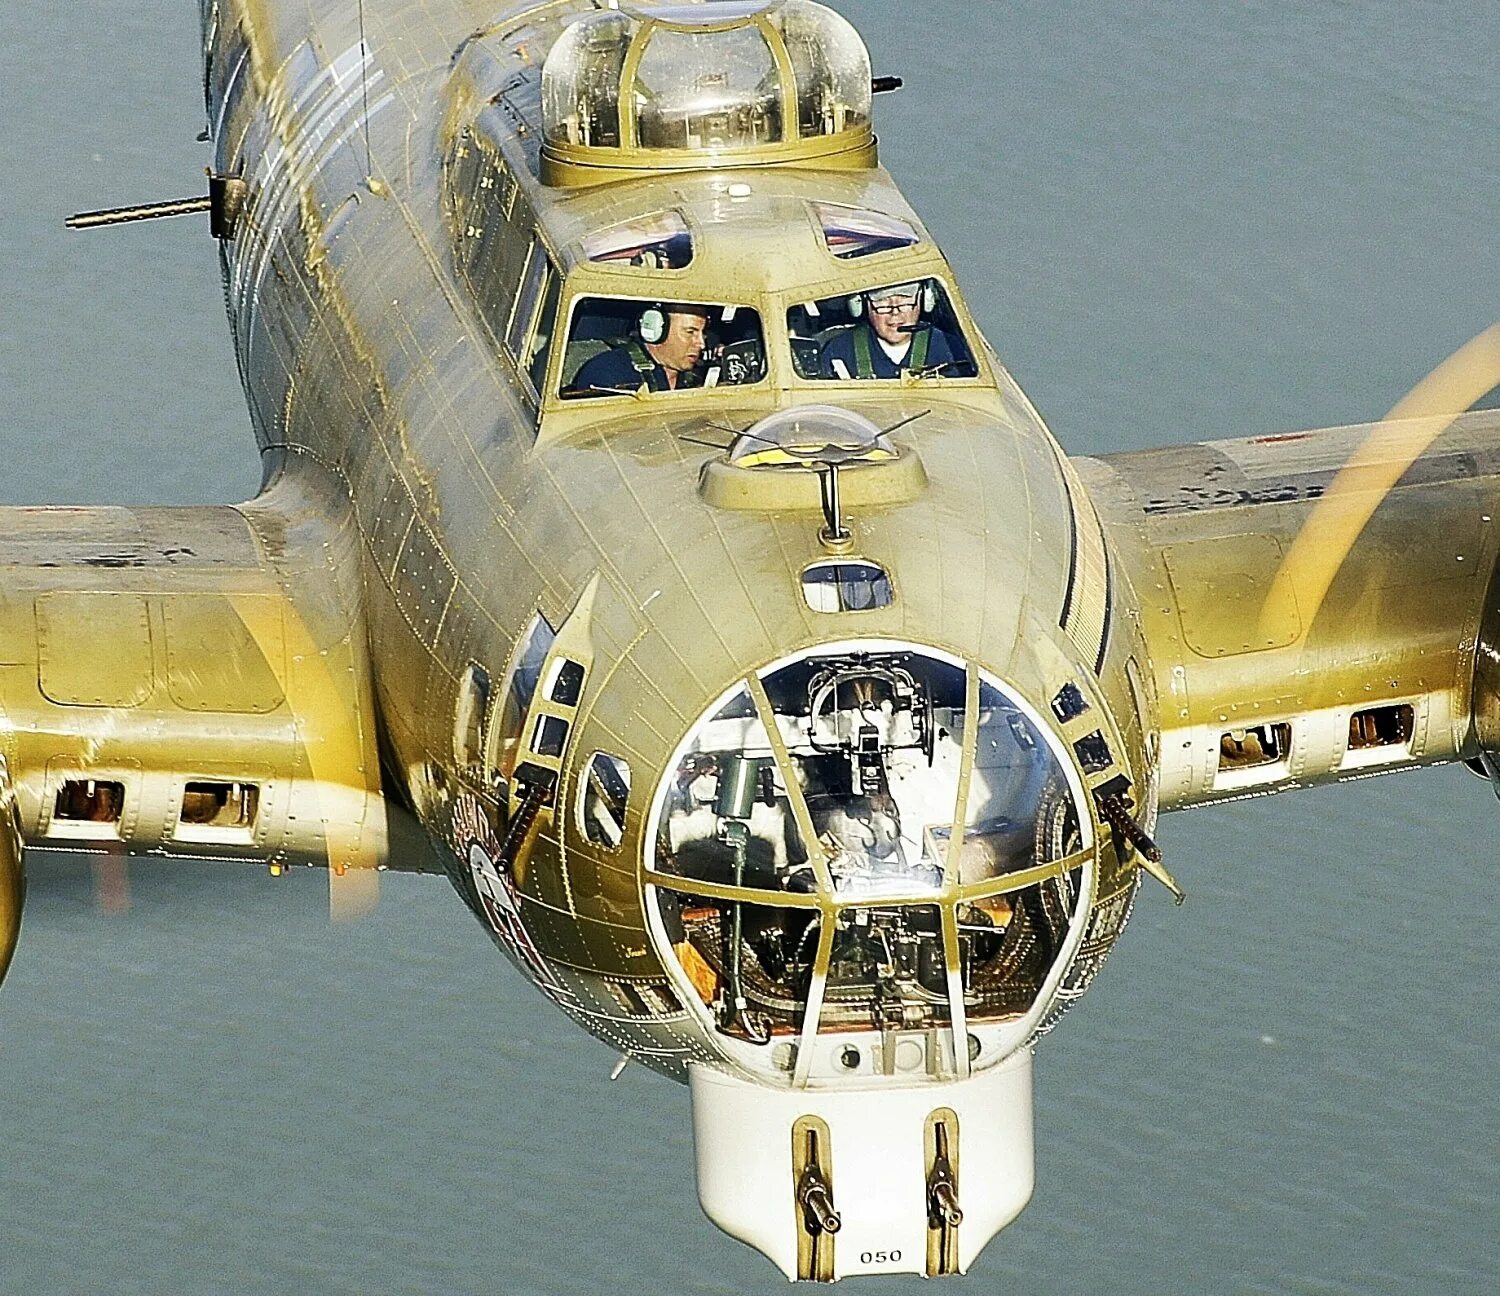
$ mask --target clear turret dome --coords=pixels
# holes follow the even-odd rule
[[[584,183],[611,178],[610,171],[763,165],[781,162],[828,166],[873,165],[870,58],[859,36],[844,18],[811,0],[702,0],[698,3],[633,3],[587,16],[568,27],[550,51],[543,70],[544,178],[550,183]]]

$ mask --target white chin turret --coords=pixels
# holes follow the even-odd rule
[[[1025,1208],[1034,1187],[1034,1162],[1031,1052],[1023,1049],[995,1068],[946,1085],[852,1090],[775,1090],[696,1065],[691,1071],[697,1183],[703,1210],[723,1231],[768,1256],[789,1278],[830,1281],[856,1274],[913,1273],[929,1276],[964,1272],[987,1243]]]

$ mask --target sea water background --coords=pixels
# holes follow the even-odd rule
[[[0,998],[0,1293],[771,1293],[783,1283],[765,1261],[713,1231],[694,1201],[686,1092],[636,1067],[607,1085],[612,1058],[520,983],[441,879],[387,876],[380,910],[361,925],[328,927],[321,874],[272,881],[256,868],[131,865],[128,910],[109,913],[88,863],[36,865],[21,948]],[[1495,222],[1500,211],[1500,12],[1491,0],[1094,0],[1084,3],[847,0],[881,71],[906,75],[909,89],[878,101],[883,156],[950,255],[985,330],[1071,452],[1100,452],[1371,419],[1500,311]],[[1037,1195],[1017,1224],[993,1242],[962,1291],[1008,1293],[1491,1293],[1500,1289],[1500,1083],[1496,1080],[1500,805],[1462,770],[1446,770],[1172,817],[1159,835],[1191,898],[1180,911],[1151,883],[1102,980],[1037,1055]],[[180,0],[0,6],[0,503],[224,502],[252,494],[259,478],[221,310],[215,253],[200,220],[67,235],[67,211],[197,191],[203,164],[195,6]],[[874,1296],[918,1291],[918,1279],[856,1281]]]

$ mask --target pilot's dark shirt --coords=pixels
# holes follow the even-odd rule
[[[579,369],[565,395],[582,396],[609,394],[615,391],[633,393],[644,383],[652,392],[670,390],[666,370],[652,359],[643,346],[637,344],[616,346],[593,357]],[[691,371],[678,374],[678,389],[698,386],[702,380]]]
[[[912,346],[899,364],[889,358],[868,322],[862,322],[838,334],[825,343],[819,357],[819,376],[829,379],[839,377],[834,367],[834,360],[840,360],[849,377],[855,379],[867,376],[880,379],[895,379],[910,365],[919,334],[912,334]],[[957,349],[946,332],[929,324],[919,324],[919,328],[928,335],[926,355],[922,365],[923,369],[950,366],[945,372],[952,376],[954,363],[958,358]],[[861,330],[867,337],[871,374],[862,374],[856,356],[856,336]]]

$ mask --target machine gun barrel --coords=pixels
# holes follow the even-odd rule
[[[65,225],[71,229],[85,229],[132,222],[168,218],[211,211],[213,197],[204,196],[77,213],[66,218]]]
[[[1176,904],[1181,905],[1185,898],[1185,893],[1172,875],[1162,864],[1162,853],[1154,841],[1134,819],[1123,796],[1117,792],[1096,794],[1096,801],[1101,813],[1114,832],[1135,848],[1140,857],[1142,867],[1165,886],[1173,895]]]
[[[249,195],[249,183],[239,174],[222,174],[206,169],[208,194],[201,196],[77,213],[67,218],[64,224],[71,229],[84,229],[203,213],[209,213],[210,234],[218,240],[232,239]]]
[[[841,1217],[833,1207],[832,1198],[829,1188],[820,1175],[810,1170],[804,1177],[798,1193],[800,1202],[809,1219],[820,1232],[831,1235],[838,1233],[842,1226]]]
[[[1113,829],[1118,832],[1150,862],[1159,864],[1162,860],[1162,853],[1151,837],[1135,821],[1122,797],[1117,794],[1108,794],[1097,798],[1101,813]]]
[[[934,1176],[930,1191],[930,1213],[933,1219],[940,1221],[950,1227],[955,1228],[962,1223],[963,1213],[959,1205],[956,1188],[950,1178]]]

